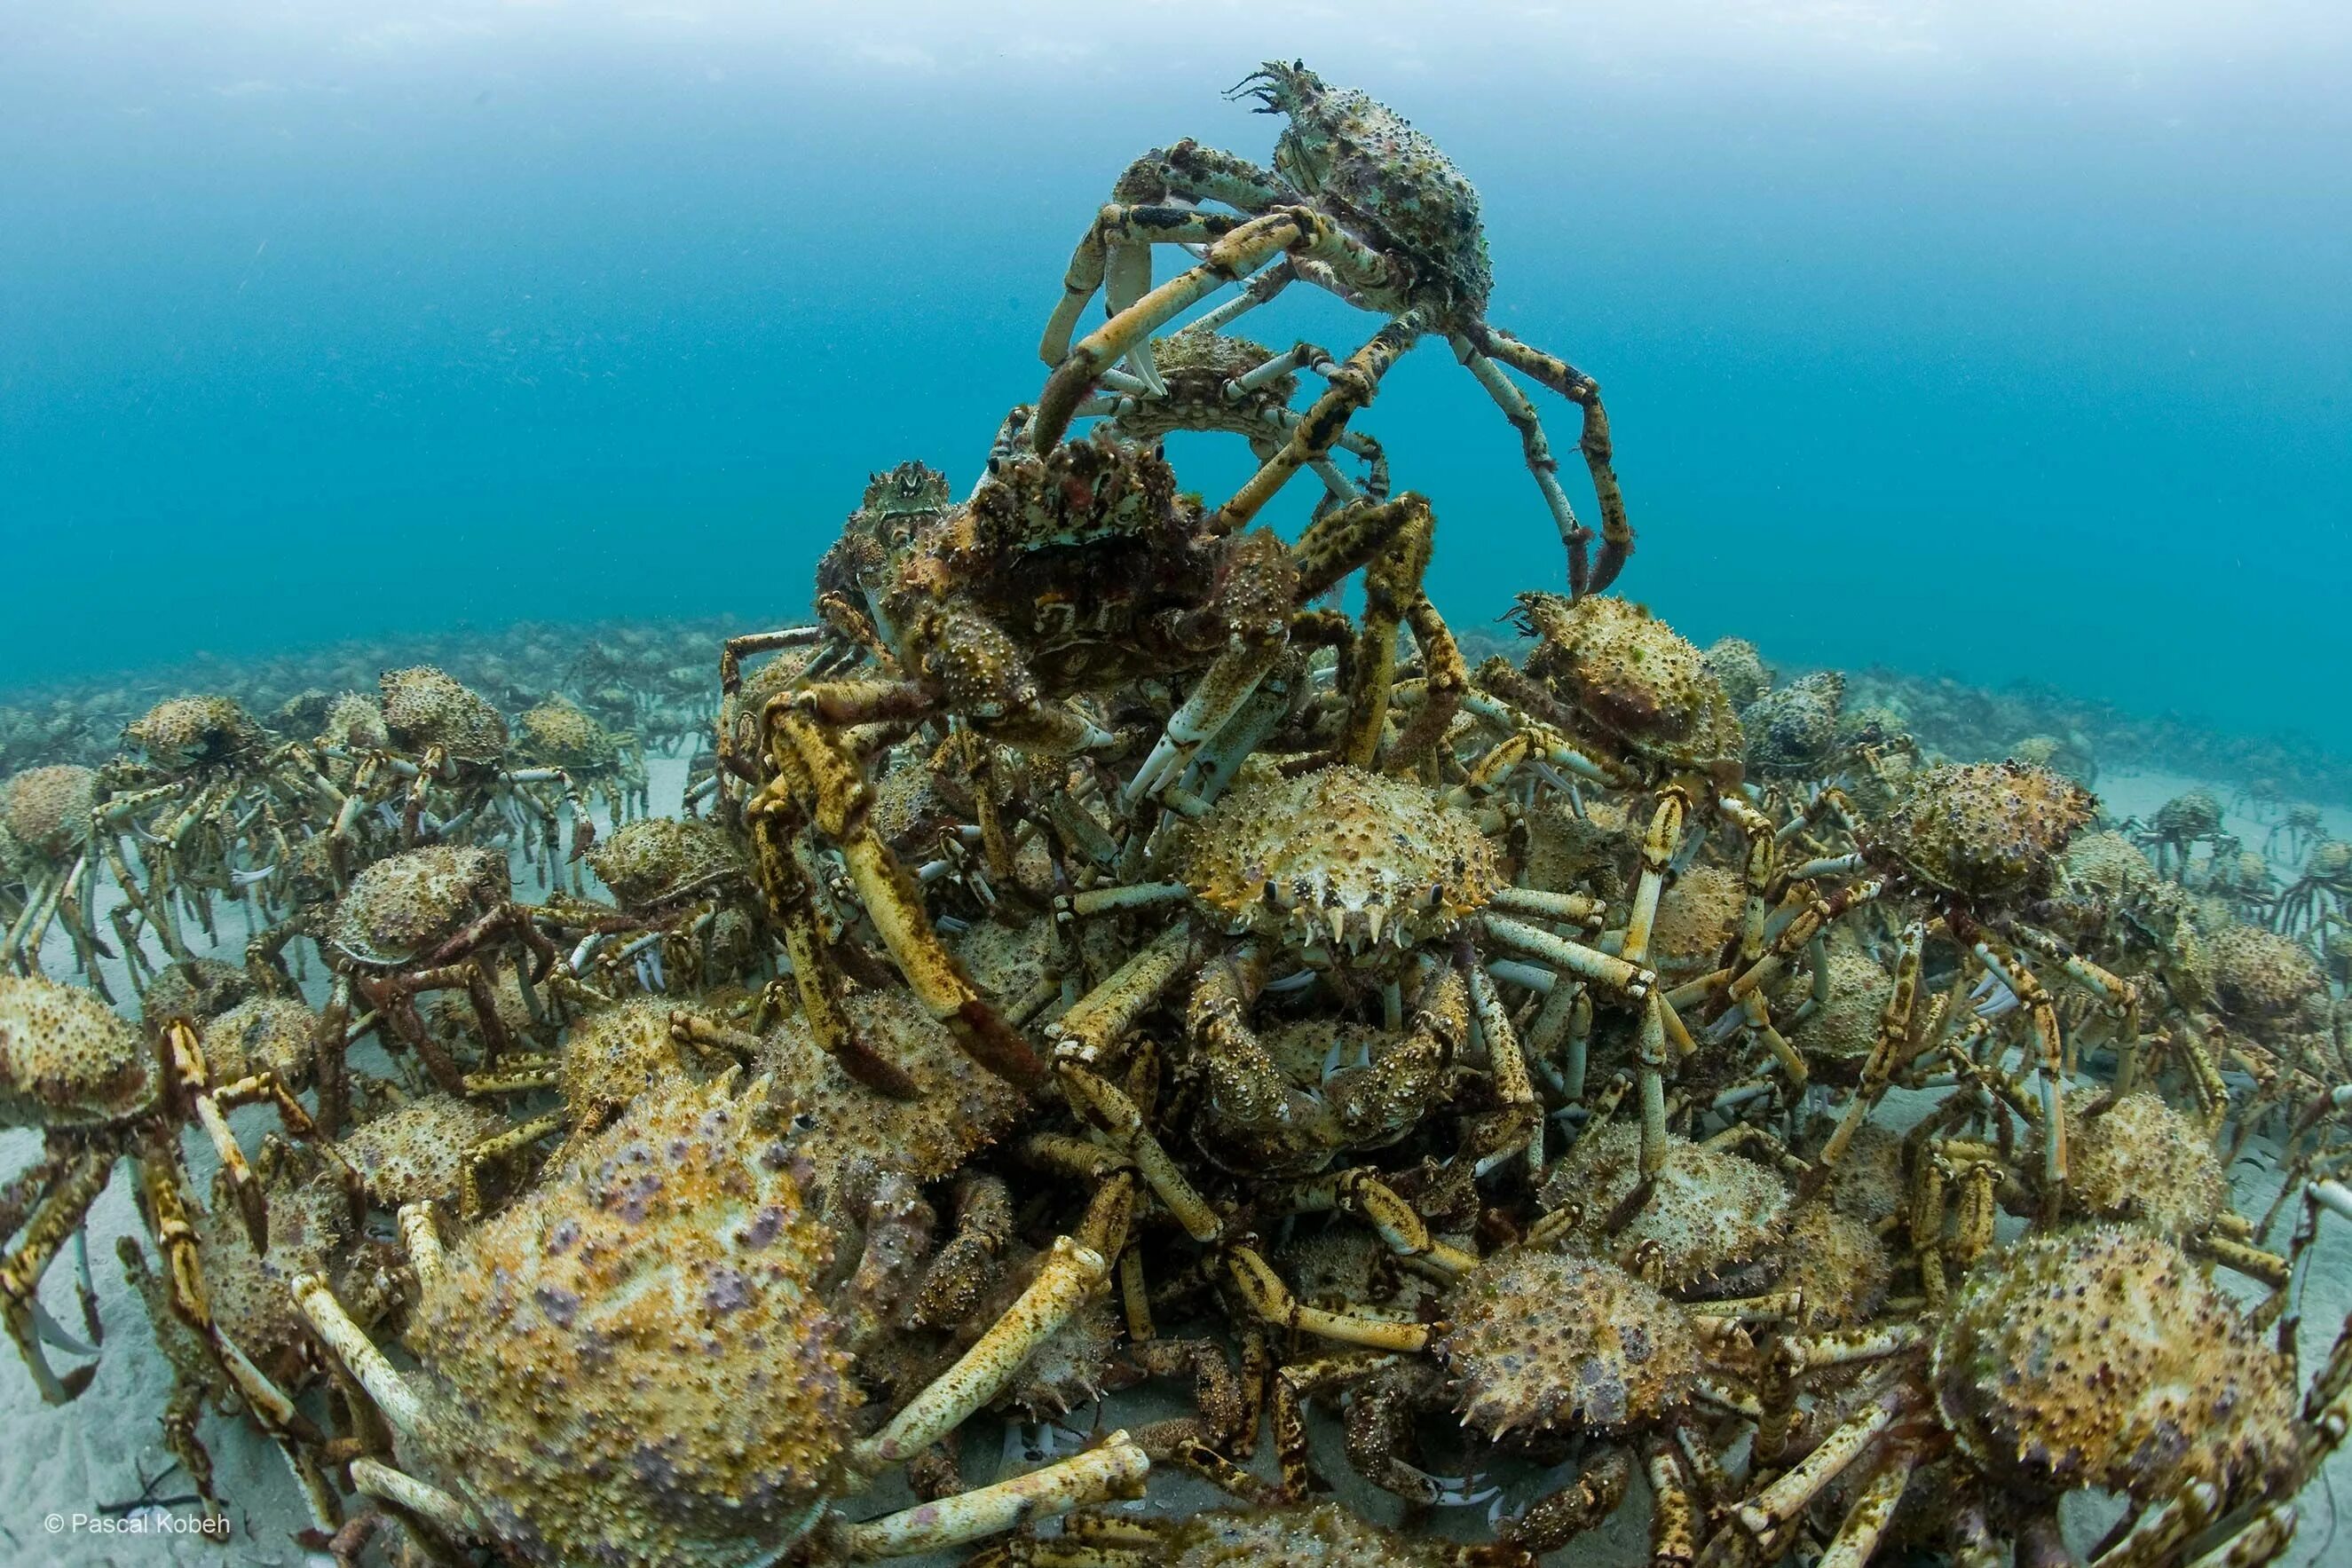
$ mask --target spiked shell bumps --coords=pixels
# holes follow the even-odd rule
[[[1234,789],[1203,821],[1185,877],[1200,903],[1237,930],[1251,930],[1309,951],[1377,949],[1384,940],[1402,948],[1435,937],[1482,907],[1502,884],[1493,850],[1468,816],[1443,808],[1427,789],[1412,783],[1341,766],[1295,779],[1251,779]]]

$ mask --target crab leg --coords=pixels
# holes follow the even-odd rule
[[[857,1524],[848,1531],[847,1554],[853,1560],[905,1556],[946,1549],[1013,1529],[1026,1521],[1053,1517],[1098,1500],[1140,1497],[1151,1460],[1122,1429],[1111,1434],[1100,1447],[1018,1477]]]
[[[1574,597],[1604,591],[1614,580],[1633,549],[1633,535],[1612,465],[1613,453],[1607,415],[1601,401],[1599,383],[1567,363],[1481,321],[1474,324],[1466,336],[1473,349],[1499,361],[1580,406],[1584,420],[1578,447],[1587,465],[1602,516],[1601,551],[1589,577],[1580,586],[1574,580],[1582,576],[1582,540],[1570,541],[1571,590]]]
[[[1329,376],[1329,385],[1292,427],[1286,442],[1213,517],[1211,527],[1225,532],[1247,523],[1300,468],[1314,464],[1341,437],[1352,414],[1374,401],[1384,375],[1427,329],[1421,311],[1412,308],[1391,319]]]
[[[1184,208],[1168,208],[1171,240],[1216,235],[1201,264],[1154,289],[1077,343],[1057,365],[1041,392],[1030,437],[1035,451],[1049,451],[1061,438],[1076,408],[1105,370],[1168,321],[1219,287],[1243,280],[1284,251],[1298,252],[1323,263],[1345,284],[1369,292],[1398,285],[1398,265],[1340,230],[1330,219],[1309,208],[1294,205],[1240,222]],[[1054,321],[1075,316],[1093,289],[1076,257],[1061,307]],[[1056,328],[1050,326],[1045,349],[1055,346]],[[1072,306],[1071,296],[1083,287],[1086,291]]]
[[[948,1370],[908,1402],[880,1432],[860,1442],[853,1451],[853,1462],[870,1470],[910,1458],[952,1430],[1003,1390],[1037,1346],[1061,1329],[1091,1298],[1107,1287],[1110,1266],[1101,1254],[1064,1236],[1056,1239],[1042,1270],[1012,1307]]]
[[[77,1231],[110,1176],[114,1156],[110,1151],[93,1151],[80,1155],[43,1196],[24,1227],[24,1238],[16,1249],[0,1260],[0,1312],[46,1403],[65,1404],[79,1396],[95,1374],[95,1364],[77,1368],[61,1378],[47,1364],[36,1311],[41,1280],[58,1249]]]

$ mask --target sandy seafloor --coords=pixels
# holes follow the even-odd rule
[[[0,1358],[0,1564],[295,1564],[307,1558],[291,1535],[308,1522],[299,1494],[273,1446],[247,1425],[211,1416],[202,1429],[236,1528],[225,1542],[185,1537],[50,1533],[46,1521],[136,1500],[159,1475],[158,1496],[188,1491],[162,1445],[158,1421],[172,1379],[114,1256],[117,1237],[140,1234],[127,1181],[119,1176],[90,1214],[88,1246],[109,1337],[94,1384],[81,1400],[62,1408],[45,1406],[11,1351]],[[2330,1217],[2310,1270],[2302,1306],[2305,1374],[2319,1365],[2352,1303],[2352,1233]],[[2339,1453],[2303,1499],[2304,1525],[2286,1563],[2310,1565],[2352,1563],[2352,1519],[2336,1525],[2335,1496],[2352,1499],[2352,1452]],[[1551,1563],[1617,1566],[1641,1562],[1646,1551],[1647,1499],[1637,1480],[1634,1494],[1612,1520],[1552,1557]],[[2114,815],[2145,815],[2197,780],[2154,771],[2103,773],[2096,790]],[[1321,1432],[1320,1467],[1349,1503],[1372,1519],[1394,1520],[1399,1504],[1353,1476],[1328,1425]],[[1179,1411],[1181,1390],[1160,1384],[1110,1398],[1100,1414],[1102,1431]],[[2258,1218],[2277,1190],[2278,1176],[2259,1142],[2233,1172],[2240,1209]],[[2111,1500],[2087,1496],[2070,1502],[2066,1521],[2078,1552],[2098,1537],[2118,1511]],[[1181,1510],[1222,1500],[1206,1484],[1165,1473],[1152,1481],[1152,1507]],[[62,1323],[76,1323],[70,1249],[50,1271],[44,1297]],[[675,810],[686,763],[656,758],[649,762],[654,810]],[[20,1170],[38,1151],[37,1134],[0,1132],[0,1176]],[[1437,1526],[1450,1534],[1483,1539],[1487,1509],[1481,1506],[1439,1514]],[[1515,1508],[1560,1478],[1531,1473],[1504,1479],[1503,1503]],[[995,1479],[996,1458],[980,1440],[965,1445],[966,1478],[976,1485]],[[225,910],[218,955],[240,959],[246,935],[236,909]],[[1930,1097],[1896,1093],[1881,1115],[1896,1125],[1923,1112]],[[2233,810],[2231,828],[2251,845],[2262,844],[2270,819]],[[70,974],[70,953],[56,933],[44,957],[53,977]],[[2331,836],[2352,840],[2352,811],[2330,810],[2326,828]],[[238,1113],[249,1146],[269,1114],[258,1108]],[[874,1493],[872,1512],[908,1500],[893,1486]],[[1096,1424],[1097,1411],[1080,1408],[1065,1424],[1081,1433]],[[198,1190],[210,1180],[205,1161],[194,1161]],[[1007,1454],[1032,1438],[1007,1431]],[[119,998],[131,995],[119,975],[109,977]],[[1262,1444],[1259,1469],[1270,1470],[1270,1444]],[[907,1562],[954,1563],[959,1552]],[[2234,790],[2222,784],[2213,793],[2228,801]],[[315,962],[310,987],[322,989]],[[2272,1241],[2284,1245],[2285,1221]]]

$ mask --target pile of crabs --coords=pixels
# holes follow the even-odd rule
[[[1186,141],[1135,162],[1080,242],[1043,342],[1050,377],[996,432],[971,490],[915,462],[876,477],[817,572],[814,623],[726,642],[712,745],[675,817],[649,816],[638,746],[569,704],[509,716],[436,668],[399,669],[286,740],[220,696],[173,700],[131,726],[117,763],[22,772],[0,794],[11,911],[0,992],[0,1124],[40,1131],[41,1155],[1,1190],[7,1325],[45,1397],[84,1393],[100,1336],[82,1221],[126,1166],[145,1236],[119,1249],[177,1376],[163,1440],[216,1511],[204,1421],[249,1422],[284,1452],[314,1515],[308,1542],[345,1561],[737,1564],[880,1559],[971,1546],[990,1564],[1529,1563],[1634,1507],[1654,1563],[2258,1563],[2288,1549],[2304,1490],[2352,1422],[2352,1338],[2305,1375],[2296,1294],[2324,1210],[2347,1214],[2344,1040],[2316,946],[2347,890],[2315,882],[2293,936],[2180,879],[2196,822],[2102,831],[2094,798],[2042,762],[1939,764],[1885,725],[1843,726],[1834,676],[1769,690],[1745,643],[1701,651],[1611,588],[1633,549],[1595,383],[1493,326],[1475,193],[1426,139],[1369,97],[1272,63],[1241,89],[1286,121],[1268,168]],[[1439,515],[1355,424],[1399,355],[1440,337],[1508,420],[1567,552],[1567,591],[1517,596],[1528,652],[1471,665],[1423,591]],[[1263,348],[1225,329],[1303,282],[1381,319],[1360,348]],[[1160,439],[1199,430],[1242,437],[1261,466],[1220,503],[1183,490]],[[1518,375],[1572,402],[1601,526],[1580,522]],[[2237,1211],[2228,1169],[2250,1145],[2283,1169],[2269,1213]],[[2068,1542],[2059,1504],[2086,1491],[2120,1500],[2104,1539]],[[1295,543],[1255,520],[1298,477],[1322,491]],[[1156,1381],[1160,1416],[1110,1430],[1105,1397]],[[1173,1475],[1232,1494],[1189,1513],[1160,1506]],[[997,1463],[1005,1420],[1064,1436]],[[244,915],[243,962],[219,958],[219,904]]]

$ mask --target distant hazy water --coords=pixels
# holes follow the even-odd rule
[[[2322,8],[2251,6],[2227,29],[2167,39],[2161,16],[2087,45],[1936,34],[1860,47],[1803,30],[1746,55],[1677,41],[1709,7],[1672,6],[1654,29],[1528,18],[1431,24],[1404,7],[1286,22],[1251,7],[1125,21],[1059,5],[950,16],[902,8],[856,34],[730,11],[68,6],[0,15],[0,679],[562,612],[798,615],[813,562],[871,469],[920,455],[968,485],[1003,408],[1036,392],[1035,342],[1072,245],[1128,157],[1185,133],[1263,159],[1276,127],[1218,98],[1262,54],[1289,54],[1390,99],[1437,137],[1485,192],[1497,282],[1494,319],[1602,379],[1642,546],[1622,585],[1700,642],[1737,630],[1780,659],[2035,677],[2132,706],[2352,743],[2343,587],[2352,560],[2352,113],[2343,21]],[[1362,421],[1439,509],[1437,601],[1467,623],[1559,577],[1558,550],[1506,424],[1436,344],[1415,351]],[[1250,322],[1254,335],[1351,348],[1374,323],[1301,288]],[[1246,470],[1232,444],[1191,441],[1177,449],[1188,482],[1213,492]],[[1557,445],[1573,446],[1572,410],[1542,398]]]

